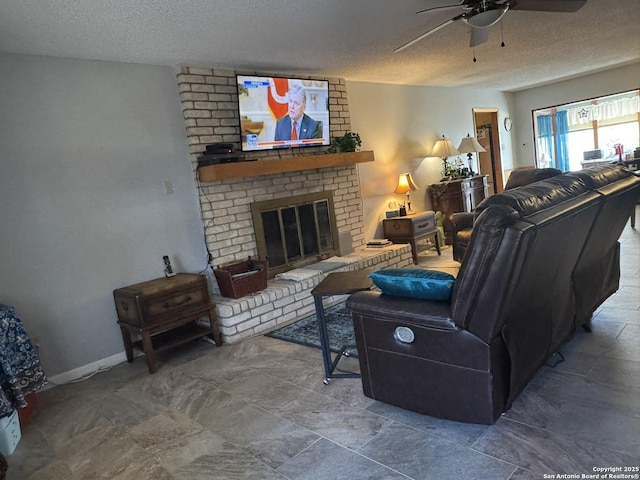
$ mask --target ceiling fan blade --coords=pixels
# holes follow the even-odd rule
[[[462,1],[457,4],[444,6],[433,7],[418,11],[416,14],[421,14],[439,10],[443,10],[447,9],[464,7],[464,1]]]
[[[394,50],[394,53],[397,53],[411,46],[425,38],[450,24],[459,19],[462,18],[462,14],[449,20],[426,32],[401,46]]]
[[[540,11],[557,12],[574,12],[586,5],[587,0],[513,0],[505,2],[509,4],[511,9],[518,10]]]
[[[470,43],[470,47],[474,47],[481,44],[486,42],[489,38],[489,28],[480,28],[472,27],[471,32]]]

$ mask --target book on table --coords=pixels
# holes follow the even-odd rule
[[[375,239],[368,241],[366,245],[368,247],[376,247],[378,248],[386,246],[392,244],[392,242],[387,239]]]

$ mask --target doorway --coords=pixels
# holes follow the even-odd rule
[[[489,195],[502,192],[504,188],[502,169],[501,151],[499,134],[498,113],[498,109],[492,108],[474,108],[473,112],[476,137],[486,151],[477,153],[478,159],[478,170],[481,175],[487,175]]]

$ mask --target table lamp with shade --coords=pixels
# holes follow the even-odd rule
[[[431,155],[433,157],[439,157],[443,159],[443,173],[445,177],[448,171],[447,158],[453,155],[458,155],[460,152],[453,146],[452,142],[443,135],[441,139],[436,142],[432,150]]]
[[[393,193],[400,194],[406,193],[407,199],[407,206],[405,214],[410,214],[414,213],[411,209],[410,196],[410,192],[418,189],[419,188],[412,178],[410,173],[400,173],[398,181],[398,185]]]
[[[475,174],[472,167],[472,153],[485,152],[487,151],[479,143],[476,138],[471,136],[467,133],[467,137],[463,138],[460,143],[457,150],[461,153],[467,153],[469,168],[469,172],[471,176]]]

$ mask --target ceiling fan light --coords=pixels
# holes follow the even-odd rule
[[[499,21],[507,11],[509,9],[508,5],[480,12],[465,19],[466,22],[473,27],[478,28],[487,28],[493,25]]]

